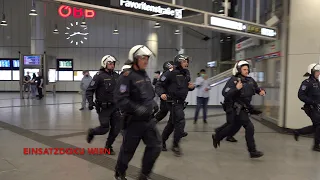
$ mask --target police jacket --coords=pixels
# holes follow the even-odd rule
[[[189,89],[188,86],[191,79],[189,70],[185,69],[180,68],[182,67],[177,67],[173,70],[164,72],[161,76],[155,87],[157,95],[160,96],[163,94],[165,94],[169,95],[171,99],[184,101],[188,95],[188,91],[193,91],[194,89],[195,88]]]
[[[155,93],[150,79],[145,71],[137,71],[132,68],[120,75],[118,82],[114,91],[114,101],[117,102],[117,106],[123,111],[129,114],[134,114],[137,109],[141,106],[153,108],[154,104],[153,105],[154,101]]]
[[[257,83],[256,82],[253,78],[249,77],[244,77],[240,75],[235,75],[237,76],[232,76],[228,81],[222,91],[222,94],[225,98],[225,102],[237,102],[244,105],[250,106],[250,105],[252,98],[255,94],[259,94],[262,89],[258,87]],[[236,85],[238,82],[239,78],[240,78],[243,85],[242,89],[238,90],[236,87]]]
[[[311,75],[310,77],[302,82],[300,88],[298,92],[298,98],[306,104],[308,105],[319,104],[320,104],[320,86],[319,82],[315,77]]]
[[[104,70],[100,70],[93,78],[89,86],[86,91],[86,96],[89,103],[89,104],[93,104],[93,95],[95,92],[96,96],[96,100],[101,103],[114,103],[113,98],[113,94],[115,86],[116,86],[117,80],[119,78],[119,74],[113,71],[114,72],[108,72]]]

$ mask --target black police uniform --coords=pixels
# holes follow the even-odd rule
[[[86,91],[86,96],[88,100],[89,104],[89,109],[92,110],[95,105],[99,118],[100,124],[101,125],[93,129],[90,129],[88,135],[88,140],[89,144],[92,139],[93,139],[94,135],[102,135],[106,134],[110,130],[105,147],[112,149],[112,145],[120,131],[120,116],[119,109],[116,107],[114,99],[114,90],[119,76],[120,75],[113,71],[111,72],[104,71],[106,70],[101,70],[94,76],[89,86]],[[96,95],[96,100],[94,104],[93,100],[93,96],[94,92]]]
[[[302,108],[309,117],[310,117],[313,124],[314,125],[306,127],[296,130],[295,133],[296,137],[299,135],[304,135],[314,133],[314,145],[313,149],[316,151],[320,151],[319,142],[320,144],[320,84],[318,80],[312,74],[309,78],[303,81],[298,92],[298,98],[305,103],[303,108]]]
[[[229,122],[231,119],[231,123],[227,125],[223,130],[217,131],[215,135],[213,135],[213,143],[216,149],[220,141],[226,137],[230,135],[235,134],[242,126],[246,129],[245,136],[247,143],[247,147],[251,157],[259,157],[263,155],[261,152],[257,151],[254,138],[254,127],[250,119],[248,114],[250,110],[251,105],[250,105],[252,98],[256,93],[259,94],[261,90],[258,86],[254,79],[250,77],[244,77],[239,75],[237,76],[232,76],[227,83],[223,89],[222,94],[225,98],[226,106],[226,112],[228,117],[234,117],[234,119],[229,118]],[[238,83],[238,78],[240,78],[243,85],[242,89],[238,90],[235,85]]]
[[[187,96],[189,91],[193,91],[195,88],[189,89],[188,87],[190,80],[191,80],[189,70],[183,69],[179,66],[172,71],[166,71],[162,76],[159,81],[156,85],[156,91],[159,96],[162,94],[167,94],[168,97],[167,102],[167,108],[169,109],[171,117],[168,122],[162,134],[162,138],[164,149],[165,147],[165,141],[169,138],[170,134],[174,131],[174,135],[173,148],[179,147],[179,143],[181,138],[183,137],[185,124],[185,116],[184,111],[185,100]],[[177,156],[180,152],[173,149]]]
[[[120,76],[119,81],[114,92],[114,100],[118,105],[121,111],[125,112],[125,125],[123,141],[120,151],[116,167],[116,177],[121,177],[125,176],[125,172],[128,168],[128,164],[132,158],[141,140],[146,144],[144,155],[142,162],[142,168],[141,172],[143,176],[147,176],[151,173],[153,166],[161,151],[161,139],[160,134],[156,126],[156,121],[153,117],[154,109],[158,108],[156,102],[154,101],[155,93],[150,79],[145,71],[137,71],[132,68]]]

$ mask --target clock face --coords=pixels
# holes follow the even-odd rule
[[[73,22],[75,23],[70,23],[69,26],[66,27],[66,32],[67,38],[66,38],[71,44],[80,45],[78,44],[83,44],[88,38],[89,33],[88,32],[87,26],[80,26],[82,25],[78,22]]]

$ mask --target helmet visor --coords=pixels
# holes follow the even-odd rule
[[[320,71],[320,64],[318,64],[313,67],[313,71]]]

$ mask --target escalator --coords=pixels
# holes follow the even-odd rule
[[[229,80],[229,79],[232,75],[232,72],[233,68],[230,69],[219,74],[208,79],[211,85],[209,86],[214,87],[223,83]]]

